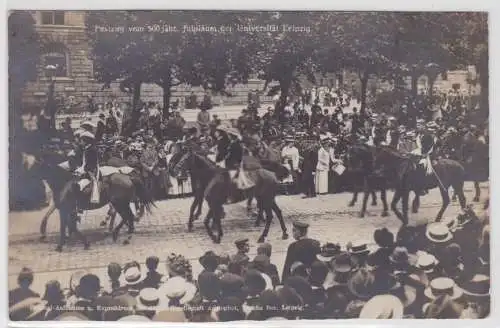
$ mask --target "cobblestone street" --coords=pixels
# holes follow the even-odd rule
[[[88,269],[105,274],[107,264],[111,262],[124,263],[133,259],[143,263],[147,256],[157,255],[163,263],[169,252],[179,253],[191,259],[195,276],[200,269],[197,258],[208,250],[231,254],[235,252],[233,241],[242,236],[249,237],[251,242],[250,255],[255,254],[258,237],[264,227],[254,227],[254,220],[247,217],[245,203],[226,206],[226,217],[223,221],[224,236],[221,244],[215,245],[207,235],[201,219],[195,222],[193,233],[187,233],[187,224],[188,211],[192,198],[161,200],[151,214],[147,214],[136,226],[136,231],[128,245],[121,244],[127,237],[123,228],[118,242],[114,243],[104,227],[98,226],[105,215],[106,208],[84,214],[80,228],[88,237],[91,242],[91,250],[85,251],[80,243],[70,241],[61,254],[55,251],[59,221],[56,212],[49,220],[47,241],[43,242],[39,241],[39,227],[41,219],[46,210],[35,212],[15,212],[9,214],[9,287],[12,288],[19,270],[25,266],[32,268],[36,274],[34,288],[43,291],[43,282],[56,277],[64,284],[75,269]],[[312,199],[303,199],[299,196],[280,196],[277,201],[283,211],[286,223],[291,232],[291,221],[299,219],[310,223],[310,236],[323,242],[339,242],[344,246],[347,242],[353,240],[371,243],[374,230],[384,226],[395,232],[400,226],[399,220],[392,214],[388,217],[380,217],[381,206],[369,206],[365,219],[358,218],[359,203],[352,207],[347,206],[352,194],[344,194],[325,195]],[[440,205],[440,196],[438,190],[433,190],[421,200],[422,205],[419,214],[410,214],[410,224],[417,224],[434,220]],[[291,236],[289,240],[281,240],[281,231],[276,218],[272,225],[268,240],[273,246],[272,261],[281,269],[287,247],[293,240]],[[459,210],[458,202],[453,202],[445,213],[445,216],[456,216]],[[471,183],[466,183],[466,197],[470,202],[473,197],[473,188]],[[487,184],[482,184],[482,201],[488,197]],[[476,205],[477,212],[481,213],[482,206]],[[388,192],[388,200],[392,200],[392,192]]]

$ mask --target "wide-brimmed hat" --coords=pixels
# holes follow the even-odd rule
[[[443,243],[447,242],[453,238],[453,236],[449,228],[443,223],[438,222],[434,223],[428,224],[425,235],[431,241],[437,243]]]
[[[367,300],[374,296],[378,294],[385,293],[389,293],[399,288],[401,288],[401,284],[390,274],[375,274],[369,270],[365,269],[360,269],[354,274],[348,282],[347,286],[351,293],[359,299],[363,300]]]
[[[399,319],[403,318],[404,311],[404,307],[400,299],[395,296],[388,294],[383,295],[378,295],[371,298],[363,307],[359,316],[360,319]]]
[[[335,272],[345,273],[349,272],[353,270],[356,264],[352,257],[350,253],[345,252],[341,252],[343,253],[338,254],[332,262],[332,265]]]
[[[369,254],[370,250],[368,248],[366,243],[356,242],[355,243],[349,242],[346,247],[349,253],[356,256],[366,255]]]
[[[466,296],[480,298],[488,297],[490,294],[490,277],[486,275],[482,274],[476,274],[472,279],[464,283],[461,287],[463,291]]]
[[[135,285],[141,282],[145,279],[145,276],[144,276],[139,268],[135,266],[132,266],[123,271],[123,275],[127,285]]]
[[[374,235],[374,241],[381,247],[392,247],[394,243],[394,235],[388,229],[384,227],[385,228],[375,230]]]
[[[215,269],[219,263],[219,256],[218,256],[212,251],[207,251],[199,258],[199,262],[202,266],[204,268],[215,266]]]
[[[166,310],[158,311],[152,319],[152,321],[157,322],[186,322],[188,321],[184,312],[185,311],[174,310],[174,312],[171,308],[170,310]]]
[[[140,322],[147,321],[151,321],[148,317],[140,315],[128,315],[130,316],[126,316],[119,319],[116,321],[136,321]]]
[[[321,247],[321,251],[320,253],[316,255],[317,259],[323,262],[329,262],[341,253],[341,247],[339,244],[327,243]]]
[[[453,279],[446,277],[440,277],[432,280],[429,285],[424,291],[425,296],[430,299],[434,299],[442,295],[447,295],[453,300],[458,298],[463,295],[463,290],[457,285]]]
[[[138,296],[136,298],[137,304],[136,306],[138,310],[155,311],[168,308],[168,300],[165,295],[162,295],[158,289],[154,288],[145,288],[140,291]]]
[[[41,319],[39,317],[45,309],[47,303],[38,297],[31,297],[23,300],[17,303],[16,303],[9,307],[9,319],[16,321],[23,321]]]
[[[418,257],[416,265],[417,269],[418,269],[426,273],[430,273],[433,272],[438,262],[437,258],[433,255],[425,252],[422,252]]]
[[[186,281],[183,277],[177,276],[168,279],[160,288],[159,290],[162,295],[166,295],[170,300],[174,299],[178,300],[181,305],[185,304],[189,302],[193,299],[195,295],[197,290],[195,285]]]
[[[83,314],[79,312],[66,312],[53,319],[55,321],[89,321],[89,318],[87,317]]]
[[[91,141],[95,140],[95,135],[92,133],[88,131],[85,131],[80,134],[80,138],[86,140]]]

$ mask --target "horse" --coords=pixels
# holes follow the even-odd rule
[[[427,189],[439,188],[442,199],[442,206],[436,217],[436,221],[440,221],[444,212],[450,203],[450,198],[448,192],[450,185],[454,190],[458,196],[462,209],[466,208],[466,201],[463,188],[465,177],[465,171],[462,165],[457,161],[446,159],[438,159],[432,166],[433,174],[424,176],[420,171],[415,160],[409,156],[404,155],[393,149],[386,146],[379,146],[375,152],[374,163],[375,170],[379,171],[389,179],[394,178],[395,192],[391,205],[391,208],[404,225],[408,225],[408,202],[410,190],[418,193],[423,189]],[[403,212],[402,213],[397,209],[397,205],[400,199],[402,199]]]
[[[385,177],[375,174],[373,166],[373,155],[375,148],[371,146],[363,144],[355,144],[348,147],[347,154],[347,166],[350,173],[356,176],[362,184],[364,193],[363,201],[359,217],[363,218],[365,215],[367,203],[370,193],[372,196],[372,205],[376,205],[376,196],[375,191],[380,190],[383,206],[382,217],[388,216],[388,206],[386,197],[387,181]],[[350,207],[354,206],[357,200],[358,192],[357,185],[352,198],[349,204]]]
[[[484,182],[489,180],[489,153],[488,144],[481,141],[474,135],[472,133],[468,133],[463,136],[464,137],[451,135],[445,136],[441,148],[436,151],[443,157],[458,161],[463,165],[466,173],[465,181],[472,181],[474,184],[475,194],[472,202],[479,202],[481,194],[480,186],[480,182]],[[455,192],[451,200],[455,201],[457,196]]]
[[[192,176],[201,177],[208,183],[204,190],[203,195],[209,206],[209,210],[205,219],[204,224],[208,234],[214,243],[220,243],[223,233],[221,221],[225,214],[224,213],[223,205],[227,203],[229,197],[235,195],[237,191],[233,183],[228,170],[220,168],[212,161],[202,154],[190,148],[186,148],[181,158],[172,170],[174,174],[184,167],[188,169]],[[277,215],[282,229],[282,238],[287,240],[288,236],[281,210],[275,200],[278,190],[279,182],[274,173],[264,168],[260,168],[251,171],[255,178],[255,185],[246,192],[256,198],[259,211],[257,221],[262,220],[263,211],[266,215],[266,224],[263,233],[259,238],[259,242],[263,242],[267,236],[273,216],[273,212]],[[210,225],[213,220],[213,227],[218,229],[218,235],[214,234]],[[192,229],[193,224],[191,218],[188,224],[188,229]],[[244,200],[247,197],[241,197],[238,201]]]
[[[50,186],[54,196],[54,206],[59,211],[60,223],[60,237],[56,250],[61,252],[66,240],[65,232],[68,228],[84,245],[84,249],[88,249],[90,245],[85,236],[78,230],[77,223],[78,219],[77,210],[87,210],[98,209],[110,203],[123,219],[113,231],[112,237],[116,242],[121,227],[127,222],[129,235],[134,232],[134,216],[130,208],[130,203],[136,199],[150,212],[154,202],[141,181],[125,174],[119,173],[113,173],[101,179],[99,188],[100,192],[100,198],[98,203],[94,204],[90,202],[91,183],[82,189],[81,192],[76,178],[71,171],[59,165],[65,159],[63,154],[48,154],[43,151],[36,160],[32,168]]]
[[[114,222],[118,213],[110,203],[109,209],[104,220],[100,224],[101,227],[108,225],[108,231],[112,234],[114,227]],[[54,203],[52,203],[44,216],[43,216],[40,227],[41,240],[43,241],[46,237],[46,228],[50,217],[55,211],[57,209]],[[137,210],[137,214],[135,217],[135,222],[137,222],[142,218],[145,213],[144,205],[140,203],[138,199],[135,199],[134,202],[135,207]],[[127,166],[127,164],[124,160],[112,157],[106,163],[106,165],[114,167],[120,167]]]

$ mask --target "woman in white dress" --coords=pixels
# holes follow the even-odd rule
[[[330,154],[326,146],[329,140],[328,136],[324,135],[320,136],[321,146],[318,151],[318,161],[316,169],[316,179],[315,183],[316,187],[316,192],[319,194],[324,194],[328,193],[328,175],[330,167]]]

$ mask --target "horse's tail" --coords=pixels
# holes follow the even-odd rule
[[[145,208],[148,213],[151,213],[152,209],[152,207],[156,207],[152,196],[145,186],[143,180],[137,177],[135,177],[131,178],[135,188],[136,194],[140,202]]]

